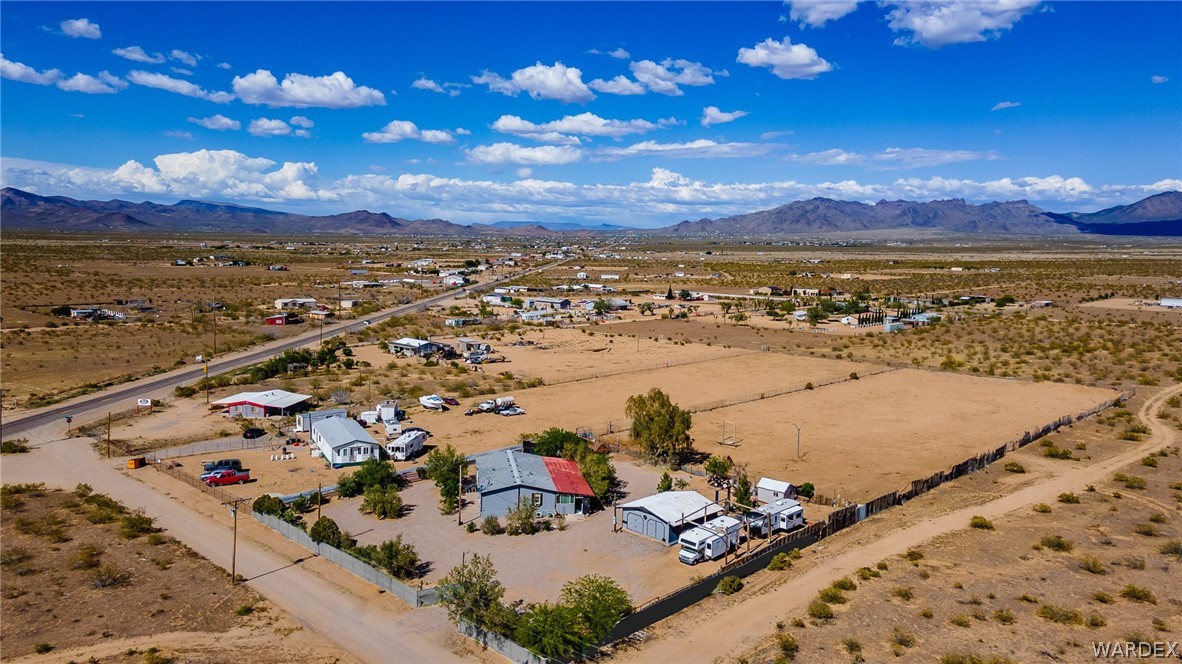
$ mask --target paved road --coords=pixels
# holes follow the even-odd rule
[[[112,410],[124,410],[130,407],[134,398],[148,398],[162,394],[183,383],[198,380],[204,375],[203,367],[195,365],[164,374],[142,379],[84,396],[22,416],[6,417],[0,425],[0,436],[7,438],[14,437],[55,421],[64,422],[65,416],[72,416],[79,421],[80,416],[91,413],[93,418]],[[359,329],[362,324],[357,320],[322,327],[291,338],[274,341],[253,349],[219,358],[209,363],[210,375],[234,370],[260,362],[286,350],[317,343],[322,338],[328,338]],[[470,288],[447,291],[410,304],[385,310],[366,318],[375,323],[397,316],[418,312],[462,293],[489,290],[499,283],[544,270],[564,262],[558,261],[517,273],[498,277]]]
[[[246,578],[248,585],[285,610],[298,621],[364,662],[453,662],[461,659],[441,644],[450,632],[440,606],[399,613],[390,609],[387,601],[371,601],[343,592],[319,575],[247,538],[238,537],[236,570]],[[69,490],[81,481],[133,508],[141,508],[171,535],[216,564],[229,569],[232,532],[229,526],[201,514],[183,501],[166,496],[116,469],[118,463],[98,458],[89,447],[89,439],[73,438],[39,446],[28,454],[6,456],[3,468],[4,483],[40,482]],[[244,509],[239,518],[251,519]]]

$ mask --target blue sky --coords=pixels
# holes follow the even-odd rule
[[[1028,200],[1054,211],[1095,210],[1182,186],[1182,2],[862,2],[828,0],[820,2],[364,3],[0,3],[0,177],[5,184],[49,195],[172,202],[185,198],[219,200],[307,213],[334,213],[363,208],[411,218],[440,217],[463,223],[503,220],[582,221],[654,226],[773,207],[799,198]]]

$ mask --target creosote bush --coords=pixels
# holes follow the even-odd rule
[[[995,528],[992,522],[983,516],[974,516],[970,518],[969,526],[975,529],[990,530],[994,530]]]

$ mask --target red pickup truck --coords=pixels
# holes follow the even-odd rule
[[[251,480],[249,470],[224,469],[203,475],[201,479],[209,486],[216,486],[232,484],[244,484]]]

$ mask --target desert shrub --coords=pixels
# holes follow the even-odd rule
[[[1039,542],[1041,546],[1059,552],[1070,552],[1073,548],[1073,543],[1059,535],[1046,535]]]
[[[1096,629],[1107,625],[1107,620],[1101,615],[1097,613],[1091,613],[1086,620],[1086,625],[1090,628]]]
[[[1115,599],[1109,594],[1102,591],[1098,591],[1092,594],[1092,598],[1093,600],[1103,604],[1111,604],[1115,602]]]
[[[1171,555],[1177,557],[1182,561],[1182,541],[1176,540],[1172,540],[1167,542],[1160,547],[1159,552],[1164,555]]]
[[[844,595],[841,590],[833,587],[828,587],[820,590],[817,597],[822,601],[831,604],[845,604],[848,600]]]
[[[1116,473],[1113,478],[1116,482],[1124,485],[1126,489],[1143,490],[1147,487],[1145,479],[1141,477],[1129,475],[1122,473]]]
[[[949,621],[952,625],[965,628],[970,627],[971,623],[971,619],[965,615],[962,614],[951,617]]]
[[[831,587],[844,591],[853,591],[857,589],[856,583],[847,577],[843,577],[831,583]]]
[[[1015,623],[1016,619],[1012,611],[1008,609],[1003,608],[995,611],[994,613],[994,617],[997,622],[1004,625],[1011,625]]]
[[[92,569],[99,566],[102,550],[95,546],[91,545],[85,545],[78,550],[70,559],[71,565],[73,569]]]
[[[919,615],[926,619],[932,619],[934,615],[933,611],[929,608],[925,608],[920,611]]]
[[[248,604],[241,606],[235,610],[235,615],[240,617],[244,617],[250,615],[255,612],[255,606]]]
[[[487,535],[496,535],[502,533],[503,529],[497,517],[493,516],[489,516],[482,520],[480,528],[481,532]]]
[[[7,454],[27,453],[29,451],[29,447],[27,443],[27,439],[13,439],[0,442],[0,453]]]
[[[396,485],[381,486],[376,484],[372,484],[364,488],[364,498],[359,510],[365,514],[372,514],[379,519],[396,519],[402,516],[404,504]]]
[[[956,653],[943,655],[939,660],[939,664],[1016,664],[1013,660],[995,655],[987,657],[984,657],[973,654]]]
[[[1152,456],[1148,456],[1141,459],[1141,464],[1148,467],[1154,468],[1158,468],[1158,461],[1156,457]]]
[[[794,636],[787,634],[780,634],[777,638],[779,654],[784,661],[790,662],[794,660],[799,651],[800,646]]]
[[[128,582],[131,577],[130,573],[122,570],[111,564],[106,564],[92,570],[92,585],[96,588],[108,588],[122,585]]]
[[[1072,459],[1072,451],[1065,449],[1059,448],[1053,444],[1044,448],[1043,453],[1045,457],[1061,460],[1068,460]]]
[[[1052,508],[1048,505],[1044,503],[1039,503],[1033,506],[1033,511],[1040,513],[1048,513],[1052,512]]]
[[[1006,463],[1003,467],[1005,471],[1018,474],[1021,474],[1027,472],[1023,465],[1015,461],[1011,461]]]
[[[726,576],[719,582],[717,587],[720,592],[725,595],[731,595],[736,593],[743,588],[742,580],[736,576]]]
[[[831,605],[819,599],[815,599],[808,606],[807,612],[810,617],[822,623],[827,623],[833,620],[835,615]]]
[[[1162,512],[1155,512],[1149,517],[1149,521],[1153,523],[1160,524],[1166,523],[1169,520],[1166,514]]]
[[[881,575],[880,571],[867,567],[863,567],[858,569],[856,573],[860,580],[865,581],[875,578],[879,578]]]
[[[1157,604],[1157,600],[1155,595],[1151,590],[1131,584],[1129,584],[1120,592],[1121,596],[1134,602],[1143,603]]]
[[[1072,625],[1084,623],[1084,619],[1081,613],[1073,609],[1048,604],[1044,604],[1037,610],[1036,614],[1040,617],[1051,622]]]
[[[1091,556],[1084,556],[1079,563],[1079,568],[1092,574],[1103,575],[1107,573],[1107,571],[1104,565],[1098,558]]]
[[[774,555],[767,567],[768,570],[775,571],[779,571],[787,569],[793,564],[786,553],[781,552]]]
[[[911,601],[913,598],[913,590],[909,587],[897,586],[891,590],[891,595],[904,601]]]
[[[123,517],[120,524],[120,533],[124,538],[131,539],[156,531],[153,518],[149,517],[141,511],[137,511]]]
[[[861,643],[855,639],[847,637],[842,642],[848,654],[851,655],[853,662],[858,663],[863,662],[862,647]]]
[[[405,580],[418,576],[420,561],[419,555],[413,544],[403,542],[401,532],[392,540],[388,540],[380,544],[354,548],[351,553],[360,559],[370,563],[397,578]]]
[[[1145,569],[1146,564],[1144,559],[1136,557],[1128,557],[1123,560],[1123,564],[1130,570],[1141,570]]]
[[[880,571],[887,571],[889,568],[888,564],[884,561],[881,561],[876,564],[876,569]]]
[[[995,530],[994,526],[992,522],[983,516],[972,516],[969,523],[970,527],[977,529],[990,530]]]
[[[896,626],[893,630],[891,642],[895,644],[904,647],[913,647],[916,642],[915,636],[910,632],[900,627]]]
[[[313,525],[309,532],[309,536],[313,541],[324,543],[338,549],[343,549],[348,548],[348,540],[333,519],[322,515]]]
[[[524,534],[531,535],[539,531],[539,526],[536,519],[537,515],[536,507],[528,496],[522,496],[519,500],[516,507],[510,509],[506,516],[506,532],[512,536]]]
[[[1058,498],[1058,501],[1065,504],[1079,504],[1080,500],[1078,496],[1070,492],[1065,493],[1061,493]]]
[[[1141,535],[1149,537],[1155,537],[1160,535],[1160,531],[1154,524],[1148,523],[1143,523],[1141,524],[1137,524],[1134,528],[1134,532]]]
[[[916,562],[924,558],[923,553],[915,549],[909,549],[905,555],[907,559],[913,562]]]
[[[35,645],[34,651],[38,654],[45,654],[51,652],[55,647],[48,643],[43,642]]]

